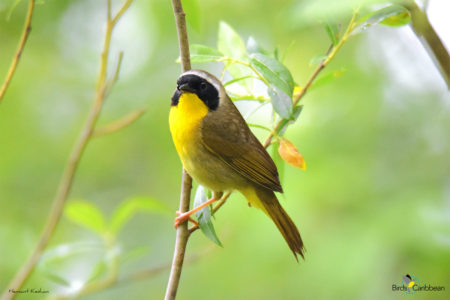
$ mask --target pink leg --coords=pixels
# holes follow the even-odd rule
[[[218,200],[218,199],[213,198],[205,202],[199,206],[187,212],[180,214],[179,215],[179,216],[175,218],[174,227],[176,228],[181,224],[185,222],[189,219],[192,214],[196,212]]]
[[[198,226],[198,222],[195,220],[190,216],[189,215],[188,219],[190,222],[197,226]],[[181,212],[180,211],[176,211],[176,215],[179,216],[181,215]]]

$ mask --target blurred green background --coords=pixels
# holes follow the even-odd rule
[[[200,253],[200,259],[185,265],[178,293],[179,299],[394,299],[405,294],[391,291],[392,284],[399,284],[406,273],[414,275],[423,283],[446,286],[446,292],[422,293],[414,296],[426,299],[450,299],[450,97],[446,86],[428,55],[410,28],[402,28],[375,27],[350,39],[325,72],[345,69],[343,75],[329,83],[312,89],[303,100],[304,108],[299,120],[285,132],[305,158],[308,168],[305,172],[290,166],[280,166],[285,194],[280,201],[300,229],[307,249],[306,260],[297,264],[277,229],[263,213],[247,206],[242,196],[234,194],[215,218],[215,228],[224,246],[219,248],[198,231],[189,241],[187,257]],[[32,32],[17,71],[0,109],[0,290],[4,288],[29,254],[44,226],[63,168],[93,98],[103,36],[106,1],[77,0],[46,0],[36,6]],[[119,265],[119,279],[140,270],[171,263],[175,236],[173,223],[179,200],[181,165],[172,143],[168,127],[169,102],[179,73],[177,37],[170,1],[136,1],[120,22],[113,36],[110,72],[121,49],[124,55],[120,79],[105,104],[99,123],[106,124],[136,109],[149,108],[144,116],[126,129],[91,141],[79,166],[69,200],[82,199],[97,205],[108,217],[124,199],[137,195],[151,197],[167,206],[169,213],[138,213],[127,223],[117,238],[118,253],[141,252],[139,257]],[[304,13],[310,1],[190,1],[185,2],[190,42],[216,47],[219,20],[226,21],[245,39],[252,35],[267,49],[288,50],[285,61],[298,85],[303,85],[312,73],[311,59],[326,52],[329,42],[318,15]],[[66,279],[66,285],[54,281],[41,263],[24,287],[49,289],[52,296],[74,292],[91,276],[93,266],[105,255],[101,247],[76,248],[103,243],[98,236],[63,217],[53,237],[49,250],[70,252],[52,262],[52,272]],[[20,37],[28,1],[21,1],[7,20],[12,1],[0,0],[0,75],[3,80]],[[153,277],[115,286],[84,299],[160,299],[164,296],[169,269]],[[450,23],[443,14],[449,7],[444,1],[430,0],[429,15],[439,34],[449,42]],[[336,9],[336,18],[345,26],[352,11]],[[221,64],[197,64],[194,68],[205,68],[219,76]],[[18,299],[39,299],[40,295],[19,295]],[[262,124],[267,117],[261,114],[255,118]],[[266,132],[255,131],[260,139],[265,139]],[[122,3],[113,0],[115,10]]]

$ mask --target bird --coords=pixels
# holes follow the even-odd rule
[[[188,173],[196,182],[213,191],[213,197],[201,205],[192,210],[180,214],[175,220],[175,227],[188,220],[192,213],[217,201],[221,193],[236,190],[243,194],[249,205],[260,209],[271,218],[287,243],[297,260],[299,255],[304,259],[305,247],[299,232],[295,224],[280,204],[274,192],[283,192],[276,165],[263,146],[251,131],[244,119],[230,98],[221,82],[218,78],[206,71],[194,69],[184,72],[178,77],[176,89],[171,99],[171,106],[169,114],[169,126],[174,144],[183,166]]]
[[[411,291],[410,289],[416,284],[414,280],[413,280],[409,274],[406,274],[403,278],[404,282],[407,284],[407,288],[408,292],[412,292]]]

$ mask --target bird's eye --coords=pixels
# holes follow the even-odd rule
[[[200,89],[202,90],[206,90],[207,86],[208,85],[204,82],[203,81],[200,85]]]

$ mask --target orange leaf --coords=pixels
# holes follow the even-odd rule
[[[298,151],[296,147],[288,140],[283,138],[279,138],[280,144],[278,150],[279,153],[282,159],[288,163],[303,170],[306,170],[306,164],[302,156]]]

